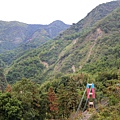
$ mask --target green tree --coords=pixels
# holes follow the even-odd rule
[[[62,119],[67,118],[69,117],[71,113],[76,111],[78,104],[79,99],[79,95],[77,89],[77,85],[75,81],[71,78],[69,76],[69,80],[65,80],[67,81],[63,84],[61,84],[57,90],[58,99],[59,109],[59,117],[60,115]]]
[[[69,116],[68,102],[69,102],[68,98],[68,94],[66,90],[65,91],[65,87],[62,83],[57,90],[58,99],[59,109],[59,116],[61,119],[65,119],[64,118]]]
[[[40,108],[39,112],[40,116],[39,115],[40,120],[44,120],[51,117],[50,116],[48,113],[50,112],[49,103],[48,97],[48,93],[42,92],[40,92]]]
[[[22,111],[23,109],[22,110],[22,105],[20,101],[13,97],[12,97],[10,93],[0,93],[0,120],[22,120]]]
[[[40,100],[39,89],[38,90],[39,86],[35,83],[34,83],[31,81],[27,79],[22,79],[22,80],[18,82],[15,84],[14,85],[12,91],[12,95],[16,98],[22,102],[23,110],[23,117],[25,120],[36,119],[36,120],[39,119],[39,114],[40,102],[39,104]]]
[[[6,79],[4,75],[4,72],[2,68],[0,68],[0,91],[2,91],[2,93],[5,89],[7,85],[7,83]]]

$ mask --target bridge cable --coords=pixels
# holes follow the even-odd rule
[[[83,112],[84,112],[88,102],[88,98],[87,97],[86,102],[82,111]]]
[[[86,102],[85,104],[82,112],[84,112],[85,109],[87,105],[89,99],[87,97]],[[93,88],[90,88],[90,92],[91,90]]]
[[[78,107],[74,117],[73,116],[73,120],[75,120],[75,119],[78,114],[78,112],[81,107],[84,96],[86,92],[86,88],[85,90],[82,97]]]

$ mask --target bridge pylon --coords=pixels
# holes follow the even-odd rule
[[[90,107],[95,108],[95,91],[94,84],[92,82],[91,84],[87,84],[86,88],[87,92],[88,106],[88,108],[92,108]]]

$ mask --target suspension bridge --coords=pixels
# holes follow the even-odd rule
[[[90,83],[87,84],[81,99],[79,105],[75,114],[72,119],[73,120],[87,120],[92,116],[92,112],[91,114],[87,109],[86,111],[86,107],[88,107],[88,109],[93,108],[92,110],[95,110],[95,92],[94,83],[88,84]],[[79,112],[81,108],[83,101],[83,100],[85,96],[86,95],[87,95],[85,104],[82,111],[81,115],[79,115]]]

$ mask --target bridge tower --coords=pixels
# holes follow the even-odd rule
[[[95,93],[94,84],[93,83],[91,84],[87,84],[86,88],[87,92],[88,105],[89,109],[91,107],[95,108]]]

